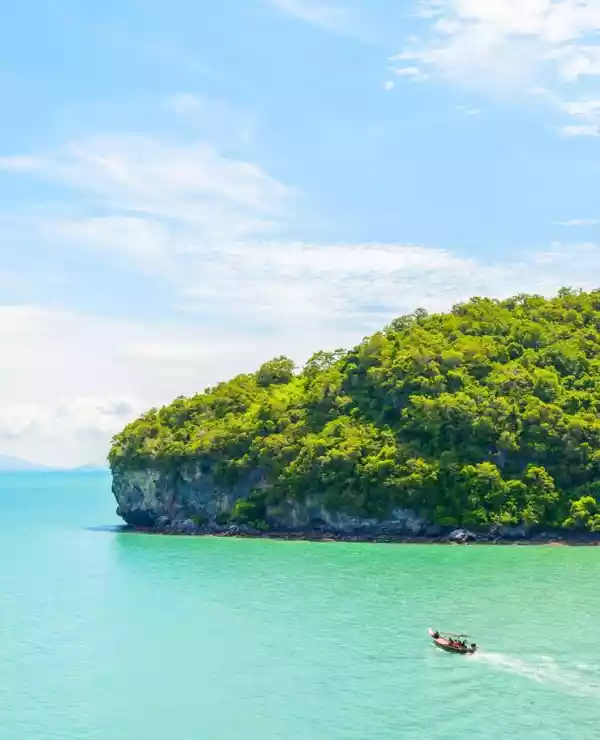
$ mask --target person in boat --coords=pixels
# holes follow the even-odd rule
[[[435,639],[439,639],[440,635],[438,631],[436,630],[433,635],[434,640]]]

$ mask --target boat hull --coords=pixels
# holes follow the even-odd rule
[[[436,637],[433,630],[429,629],[429,633],[435,645],[440,649],[446,652],[465,655],[474,654],[478,648],[475,647],[464,647],[461,645],[457,645],[442,637]]]

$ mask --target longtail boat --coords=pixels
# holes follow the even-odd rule
[[[461,654],[472,654],[476,652],[478,648],[474,642],[469,644],[465,641],[468,635],[456,633],[441,633],[430,628],[429,633],[435,645],[446,652]]]

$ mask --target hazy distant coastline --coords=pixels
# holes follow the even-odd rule
[[[48,466],[24,459],[12,456],[4,455],[0,455],[0,473],[38,472],[42,473],[61,472],[61,473],[72,472],[109,472],[108,466],[103,466],[91,464],[67,468],[56,467]]]

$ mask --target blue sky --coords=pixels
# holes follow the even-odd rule
[[[237,0],[200,4],[185,0],[112,0],[96,5],[66,0],[25,0],[6,15],[0,29],[0,245],[0,332],[5,360],[0,371],[0,452],[63,465],[102,460],[111,434],[142,409],[197,390],[283,352],[301,362],[315,349],[352,344],[398,315],[422,306],[437,311],[475,294],[501,296],[523,291],[551,293],[563,284],[591,288],[600,285],[600,213],[596,198],[600,181],[600,4],[595,0]]]

